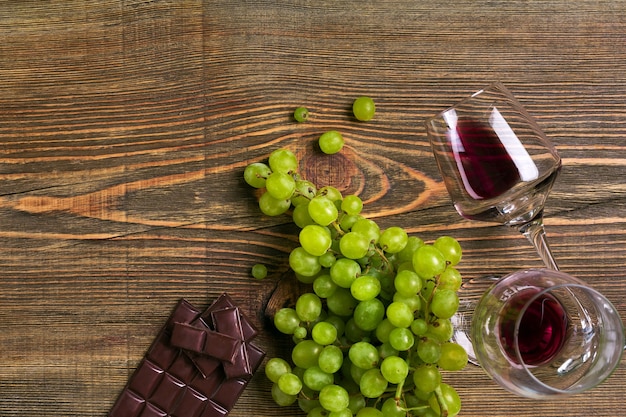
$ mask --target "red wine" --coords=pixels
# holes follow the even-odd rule
[[[526,365],[534,366],[546,363],[553,359],[563,346],[566,336],[568,321],[564,308],[558,300],[545,293],[532,302],[525,312],[520,322],[518,336],[518,344],[521,357]],[[516,320],[523,306],[541,291],[537,288],[530,288],[513,295],[507,302],[505,314],[500,321],[500,340],[506,353],[512,361],[519,363],[515,348],[514,333]]]
[[[454,156],[466,189],[469,195],[476,199],[489,199],[494,198],[504,193],[520,181],[520,174],[512,155],[508,152],[501,139],[491,126],[469,119],[458,119],[456,126],[456,132],[457,138],[453,139]]]

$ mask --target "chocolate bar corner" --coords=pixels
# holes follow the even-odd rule
[[[180,300],[120,394],[109,412],[108,417],[225,417],[232,409],[265,356],[264,351],[250,341],[258,334],[256,328],[225,292],[203,312],[197,309],[184,299]]]

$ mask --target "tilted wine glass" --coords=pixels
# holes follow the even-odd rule
[[[427,130],[435,158],[447,189],[459,214],[468,219],[496,222],[515,227],[531,242],[548,268],[558,269],[547,242],[543,222],[543,210],[545,201],[560,170],[561,160],[555,148],[525,109],[501,83],[494,83],[427,121]]]
[[[557,274],[558,267],[547,243],[543,221],[544,203],[561,168],[561,160],[556,150],[534,120],[523,107],[501,83],[494,83],[427,121],[427,130],[435,158],[447,189],[459,214],[468,219],[496,222],[517,228],[532,244],[549,270],[544,270],[544,275]],[[493,296],[501,289],[511,285],[511,278],[477,278],[464,286],[458,313],[453,317],[455,341],[466,348],[471,362],[480,365],[498,382],[506,388],[518,394],[538,398],[558,394],[579,392],[601,382],[619,362],[623,346],[623,332],[620,317],[610,303],[603,305],[611,312],[605,314],[599,310],[595,315],[605,318],[601,323],[610,323],[610,337],[604,334],[602,327],[587,325],[602,343],[601,354],[610,356],[608,374],[598,371],[597,363],[607,366],[596,353],[584,352],[578,358],[566,358],[557,368],[571,372],[564,361],[570,359],[574,370],[585,364],[581,380],[570,385],[534,373],[535,363],[525,363],[520,351],[521,347],[518,332],[524,331],[526,313],[532,312],[531,301],[516,308],[505,301],[505,295]],[[559,287],[569,300],[566,315],[575,314],[574,308],[585,312],[584,303],[595,303],[605,299],[581,281]],[[510,335],[507,348],[503,343],[503,326],[489,330],[488,326],[501,321],[502,315],[514,317],[508,323]],[[555,365],[557,356],[572,339],[568,338],[550,357],[549,366]],[[580,323],[591,323],[590,316],[583,315]],[[513,276],[528,278],[527,270]],[[550,290],[537,285],[548,297]],[[535,285],[517,282],[520,288]]]

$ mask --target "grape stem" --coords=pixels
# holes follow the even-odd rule
[[[445,402],[441,388],[441,386],[437,386],[437,387],[434,392],[441,411],[440,412],[440,416],[443,417],[447,417],[449,413],[447,408],[445,404]]]

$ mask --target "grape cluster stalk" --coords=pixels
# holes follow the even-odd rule
[[[462,278],[456,267],[462,256],[460,244],[451,236],[441,236],[430,244],[415,236],[409,236],[403,227],[393,226],[382,230],[376,222],[362,215],[363,201],[356,195],[344,195],[332,186],[319,187],[300,176],[297,157],[288,149],[278,149],[271,153],[267,162],[256,162],[245,167],[244,178],[250,186],[263,190],[258,202],[261,212],[272,217],[289,212],[299,229],[299,245],[289,254],[289,264],[297,279],[310,286],[311,290],[299,296],[294,306],[278,310],[273,319],[276,329],[294,339],[290,358],[271,357],[264,366],[265,374],[272,383],[271,396],[280,407],[297,404],[308,417],[454,417],[461,411],[461,401],[454,388],[442,380],[442,374],[463,369],[468,361],[467,352],[459,345],[450,341],[454,329],[450,320],[458,309],[459,301],[457,294]]]

